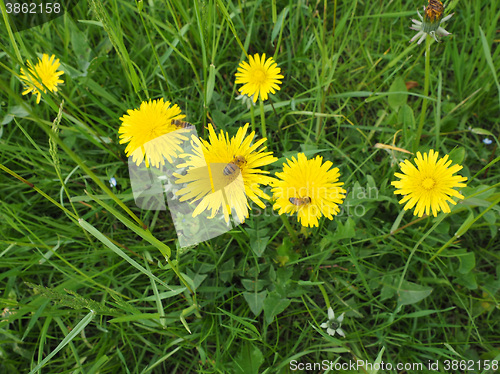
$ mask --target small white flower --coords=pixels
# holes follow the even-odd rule
[[[110,187],[115,187],[117,186],[117,182],[115,178],[113,177],[112,176],[109,180],[109,183]]]
[[[327,332],[330,336],[334,336],[335,334],[336,333],[345,338],[345,334],[341,327],[344,317],[344,313],[343,313],[338,317],[335,320],[335,314],[332,308],[330,308],[332,307],[328,308],[328,321],[320,325],[321,328],[326,328]]]
[[[488,138],[484,138],[483,141],[484,144],[488,145],[492,144],[493,141],[492,140]]]
[[[409,28],[418,32],[410,41],[410,43],[418,39],[417,44],[421,44],[425,39],[427,35],[431,35],[438,43],[439,41],[436,36],[442,37],[452,35],[442,27],[440,27],[440,24],[447,21],[452,17],[454,13],[447,16],[441,19],[442,14],[424,6],[424,17],[417,11],[419,17],[421,21],[412,19],[413,25]]]

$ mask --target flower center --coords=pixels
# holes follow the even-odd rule
[[[328,327],[334,330],[338,329],[341,326],[337,321],[331,320],[328,323]]]
[[[433,188],[435,186],[435,182],[434,179],[430,178],[425,178],[422,182],[422,186],[425,190],[429,190]]]
[[[253,78],[255,82],[255,83],[263,84],[266,78],[266,75],[264,71],[260,69],[256,70],[255,70],[253,74]]]

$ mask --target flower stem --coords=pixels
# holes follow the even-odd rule
[[[266,124],[265,121],[264,104],[262,99],[261,98],[259,99],[260,103],[260,108],[261,120],[262,138],[267,138]]]
[[[425,120],[426,112],[428,102],[427,95],[428,97],[430,78],[430,46],[432,39],[428,34],[426,38],[425,63],[425,74],[424,89],[422,107],[419,124],[417,131],[416,139],[414,143],[413,151],[415,154],[418,150],[422,133],[424,121]]]
[[[325,301],[326,307],[327,309],[331,307],[330,301],[328,295],[328,294],[322,284],[318,284],[318,286],[320,290]],[[311,271],[311,277],[313,281],[318,282],[318,280],[317,273],[312,270]]]
[[[252,104],[250,107],[251,121],[252,130],[254,133],[256,128],[255,124],[255,120],[254,107]]]
[[[442,85],[442,76],[441,69],[438,74],[438,81],[437,98],[438,100],[436,105],[435,126],[435,144],[434,148],[436,151],[439,150],[440,146],[440,137],[441,115],[441,107]]]
[[[281,214],[280,216],[284,224],[284,225],[292,238],[292,239],[294,243],[299,243],[297,235],[295,231],[292,227],[286,214]]]

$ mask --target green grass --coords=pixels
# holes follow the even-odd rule
[[[392,363],[396,374],[395,363],[425,363],[440,361],[438,372],[472,372],[445,368],[446,360],[500,360],[500,280],[498,124],[500,56],[498,29],[500,0],[448,1],[446,13],[456,12],[445,28],[454,35],[430,46],[429,96],[424,98],[424,45],[408,44],[414,32],[407,28],[424,2],[383,1],[144,1],[140,12],[135,2],[120,0],[104,2],[81,0],[70,13],[38,27],[10,34],[3,20],[0,30],[0,287],[0,373],[289,373],[291,359],[302,363],[363,361]],[[124,147],[118,143],[119,118],[145,100],[162,97],[178,105],[205,139],[209,122],[233,135],[252,115],[237,98],[234,76],[239,62],[246,58],[243,47],[248,54],[264,53],[275,58],[285,77],[280,90],[264,106],[269,147],[279,159],[304,150],[309,156],[319,154],[339,168],[349,194],[335,220],[321,219],[319,228],[301,229],[294,216],[288,219],[299,241],[295,242],[269,202],[265,211],[254,206],[248,220],[228,233],[179,252],[170,212],[137,209],[132,196]],[[405,153],[380,148],[377,143],[413,150],[436,149],[464,167],[459,173],[470,178],[461,192],[467,198],[449,213],[420,219],[403,212],[391,183]],[[22,85],[16,75],[28,59],[35,61],[40,53],[56,54],[63,66],[65,82],[57,95],[46,94],[38,106],[31,95],[21,96]],[[345,338],[328,336],[320,324],[326,321],[328,304],[339,316],[343,311]],[[64,99],[58,135],[51,129]],[[107,188],[109,177],[115,177],[119,188]],[[255,107],[256,130],[260,131],[259,106]],[[417,144],[416,132],[423,120],[422,137]],[[412,81],[419,85],[406,92],[406,83]],[[279,172],[282,159],[268,169]],[[362,367],[352,372],[376,373]],[[422,113],[423,99],[427,99],[427,111]]]

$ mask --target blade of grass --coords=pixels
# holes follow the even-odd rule
[[[29,374],[33,374],[41,368],[53,357],[70,342],[91,322],[95,314],[95,311],[90,311],[71,331],[59,344],[52,352],[29,372]]]

